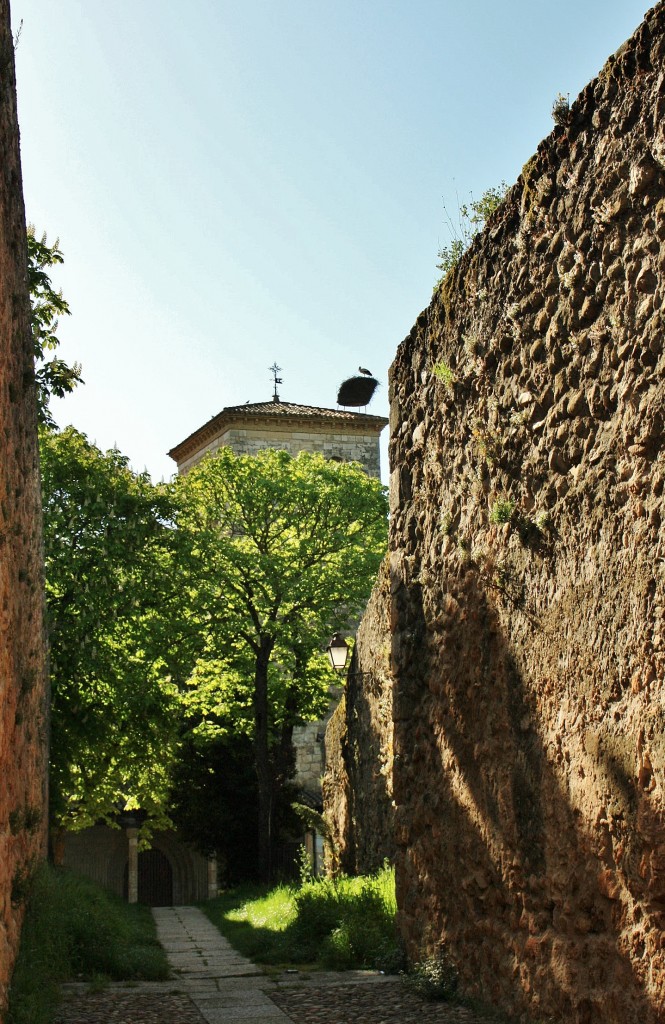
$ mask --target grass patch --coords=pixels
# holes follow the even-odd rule
[[[201,907],[240,953],[260,963],[283,966],[304,964],[340,970],[383,966],[397,962],[396,951],[394,873],[386,868],[372,876],[312,879],[299,885],[282,885],[269,891],[255,887],[232,890]]]
[[[101,980],[164,980],[169,973],[166,957],[157,940],[154,922],[148,907],[131,906],[90,882],[69,872],[44,866],[36,874],[32,883],[21,941],[21,946],[10,989],[7,1024],[48,1024],[58,1000],[60,982],[71,980],[83,980],[99,984]]]

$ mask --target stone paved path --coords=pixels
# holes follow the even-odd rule
[[[278,1024],[291,1021],[289,1017],[272,1001],[266,991],[274,987],[274,983],[255,964],[238,954],[201,911],[192,907],[154,908],[158,937],[166,952],[179,984],[200,1012],[207,1024]]]
[[[99,992],[91,992],[88,984],[66,985],[63,1005],[54,1024],[325,1024],[487,1024],[487,1018],[463,1008],[440,1003],[425,1003],[407,990],[399,980],[368,971],[336,972],[287,972],[274,978],[265,974],[257,966],[236,952],[200,910],[190,907],[154,908],[159,940],[165,948],[174,975],[170,981],[146,983],[112,983]]]

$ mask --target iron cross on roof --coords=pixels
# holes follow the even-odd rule
[[[275,362],[269,369],[273,376],[274,385],[273,402],[280,402],[280,397],[277,390],[277,385],[283,383],[282,378],[278,376],[282,369]]]

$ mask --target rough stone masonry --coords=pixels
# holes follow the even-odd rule
[[[389,563],[387,558],[382,565],[371,597],[359,628],[344,694],[325,732],[325,772],[322,786],[325,812],[331,831],[329,847],[329,867],[349,874],[368,873],[394,857],[395,849],[393,823],[393,683],[390,668],[390,586]]]
[[[25,219],[20,166],[14,71],[14,51],[7,0],[0,0],[0,249],[0,769],[0,1020],[4,1019],[7,991],[19,940],[22,917],[32,871],[45,852],[46,812],[46,670],[39,478],[32,340],[30,332]]]
[[[654,1024],[665,1019],[665,324],[665,4],[660,3],[584,91],[531,160],[486,229],[442,284],[398,351],[391,373],[391,610],[394,754],[392,778],[400,929],[410,957],[416,961],[446,945],[465,991],[512,1012],[585,1024]],[[370,742],[347,745],[366,757]]]

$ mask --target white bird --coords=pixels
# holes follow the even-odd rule
[[[371,372],[367,369],[360,366],[359,367],[359,372],[362,374],[370,377],[373,376]]]

